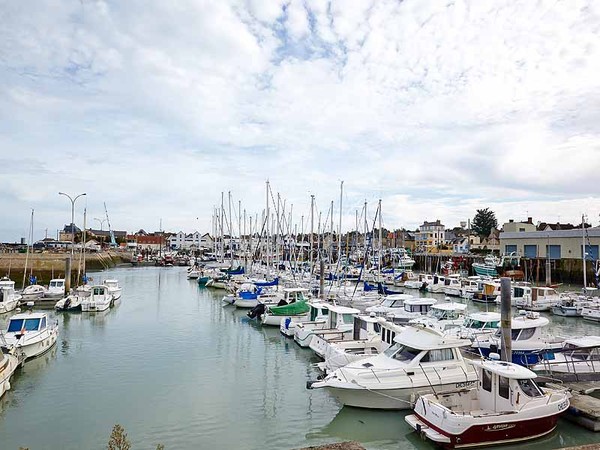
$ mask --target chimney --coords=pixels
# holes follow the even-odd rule
[[[514,223],[514,220],[513,219],[509,219],[509,223]]]
[[[529,224],[533,224],[532,219],[532,217],[528,217],[527,223]]]

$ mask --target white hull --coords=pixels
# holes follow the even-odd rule
[[[30,359],[41,355],[51,349],[56,342],[58,335],[58,328],[56,327],[41,332],[30,338],[25,337],[25,340],[22,339],[17,341],[13,336],[6,336],[7,347],[2,346],[8,350],[14,347],[16,352],[25,356],[25,359]]]
[[[7,363],[0,372],[0,399],[6,391],[10,390],[11,386],[10,379],[18,366],[18,359],[14,356],[9,354],[4,356],[7,360],[6,359]]]
[[[95,312],[104,311],[110,308],[110,301],[106,302],[93,302],[85,301],[81,303],[81,308],[82,312]]]
[[[308,320],[308,314],[297,315],[293,316],[285,316],[273,315],[266,313],[261,316],[260,322],[261,320],[262,325],[274,326],[281,327],[282,321],[289,317],[293,320],[299,321],[303,321]]]
[[[376,390],[376,389],[350,388],[352,389],[332,387],[327,386],[326,389],[330,392],[344,405],[368,409],[399,410],[411,409],[419,395],[433,392],[429,386],[424,385],[411,388],[389,389]],[[435,393],[450,392],[456,390],[459,383],[449,383],[435,386]],[[476,382],[472,382],[473,387]]]
[[[0,302],[0,314],[3,314],[15,310],[18,305],[19,301],[17,299],[13,300],[4,302]]]
[[[253,308],[257,306],[259,302],[258,299],[248,299],[236,298],[234,302],[233,300],[233,305],[237,308],[249,309]]]

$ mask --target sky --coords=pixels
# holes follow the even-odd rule
[[[175,2],[144,0],[0,0],[0,240],[13,242],[27,235],[34,208],[34,239],[52,236],[70,220],[70,202],[57,192],[88,194],[76,203],[76,223],[81,226],[85,206],[89,225],[99,228],[105,201],[114,230],[159,230],[210,231],[213,208],[231,191],[234,208],[241,202],[248,216],[260,214],[266,203],[265,183],[268,178],[275,198],[279,194],[295,224],[308,223],[311,194],[324,221],[332,199],[338,222],[340,182],[344,181],[342,212],[344,229],[354,228],[356,211],[367,201],[370,222],[381,198],[383,224],[388,228],[415,228],[425,220],[440,219],[449,228],[474,216],[477,208],[491,207],[501,224],[509,219],[577,223],[584,212],[593,225],[600,223],[600,1],[582,1],[300,0],[179,0]]]

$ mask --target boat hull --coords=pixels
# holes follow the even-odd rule
[[[53,329],[46,332],[44,332],[44,336],[34,342],[29,342],[23,345],[18,344],[14,347],[18,353],[22,353],[27,361],[28,360],[40,356],[50,350],[55,345],[58,335],[58,329]],[[5,347],[2,348],[10,351],[13,346]]]
[[[491,418],[485,423],[473,425],[460,434],[455,435],[447,433],[429,422],[417,413],[405,417],[406,422],[416,430],[421,432],[427,437],[433,440],[446,449],[466,448],[514,443],[536,439],[551,433],[556,427],[559,413],[551,416],[519,421],[498,422],[497,416]],[[435,432],[428,435],[426,428],[431,428]]]
[[[11,387],[10,383],[10,379],[17,368],[19,364],[17,357],[10,355],[5,355],[6,361],[4,364],[0,364],[0,399],[6,391],[10,390]]]
[[[274,326],[281,327],[281,322],[287,318],[291,318],[292,320],[299,321],[304,321],[308,320],[308,314],[296,315],[292,316],[288,315],[275,315],[266,313],[261,316],[260,320],[262,325]]]
[[[330,386],[325,386],[325,389],[338,399],[344,406],[349,406],[366,409],[395,410],[403,410],[412,409],[416,400],[420,395],[432,393],[431,387],[424,385],[420,386],[395,389],[380,389],[343,388]],[[435,392],[440,393],[453,391],[457,389],[457,384],[465,385],[465,382],[458,383],[457,382],[435,386]],[[472,387],[475,385],[475,381],[469,381]]]

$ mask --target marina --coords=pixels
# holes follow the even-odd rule
[[[122,299],[116,307],[97,313],[48,313],[51,320],[59,320],[60,334],[57,344],[47,353],[26,363],[11,379],[11,388],[0,400],[0,431],[6,448],[63,448],[102,447],[114,423],[123,424],[136,448],[151,448],[162,442],[166,448],[190,448],[209,442],[217,448],[283,448],[295,448],[332,442],[355,440],[367,448],[432,448],[412,431],[404,419],[411,411],[383,411],[344,407],[323,389],[306,390],[305,383],[316,379],[320,372],[315,366],[319,361],[310,349],[302,348],[280,332],[279,327],[264,326],[246,316],[247,310],[222,304],[222,291],[198,286],[197,280],[187,280],[185,268],[171,267],[109,269],[102,277],[118,280],[123,289]],[[530,449],[555,448],[594,443],[598,435],[561,418],[556,431],[545,438],[518,446]],[[551,332],[556,335],[598,335],[597,324],[579,319],[551,316]],[[468,302],[468,312],[485,310],[485,306]],[[9,318],[0,316],[3,329]],[[83,409],[89,412],[84,416],[76,413]],[[33,431],[29,425],[32,421],[37,424]]]

